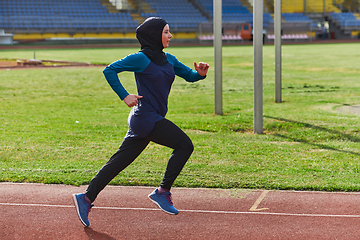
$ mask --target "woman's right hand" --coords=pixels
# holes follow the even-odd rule
[[[206,76],[207,73],[209,68],[209,64],[202,62],[199,63],[199,67],[195,61],[194,64],[195,69],[199,75],[204,76]]]
[[[124,100],[125,104],[129,107],[133,107],[137,105],[138,103],[138,99],[144,97],[142,96],[131,94],[130,94],[124,98]]]

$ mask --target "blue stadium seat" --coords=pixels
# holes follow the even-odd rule
[[[287,22],[311,22],[311,19],[307,16],[306,16],[302,13],[283,13],[282,16]]]
[[[253,14],[249,12],[249,11],[246,7],[242,6],[239,0],[223,0],[222,2],[223,6],[222,8],[223,22],[243,22],[250,23],[252,26],[253,20]],[[209,15],[213,18],[213,0],[196,0],[197,2],[207,13]],[[265,28],[269,22],[273,22],[273,20],[270,14],[268,13],[264,13],[263,20],[263,24]]]
[[[71,28],[76,21],[79,27],[86,29],[93,30],[95,26],[99,26],[98,22],[102,21],[101,28],[112,28],[115,26],[119,26],[119,24],[113,24],[114,21],[119,21],[119,19],[131,26],[137,26],[137,22],[133,20],[129,14],[125,12],[109,13],[105,7],[101,4],[100,0],[54,0],[50,1],[46,0],[2,0],[0,5],[0,14],[4,20],[0,21],[0,28],[17,30],[25,27],[31,30],[36,30],[48,28],[54,28],[53,31],[57,28]],[[26,22],[14,21],[14,19],[26,19]]]
[[[347,28],[354,28],[359,29],[360,27],[360,20],[356,18],[354,14],[350,12],[345,12],[347,13],[330,13],[331,18],[340,24],[342,27]]]
[[[206,17],[202,16],[202,15],[198,9],[194,8],[194,6],[186,0],[145,0],[152,8],[152,9],[156,11],[155,13],[143,13],[141,14],[144,18],[152,16],[158,16],[163,18],[170,24],[172,28],[196,28],[200,22],[207,21]]]

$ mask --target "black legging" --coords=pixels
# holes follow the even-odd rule
[[[156,122],[154,129],[144,138],[125,138],[118,150],[100,170],[97,174],[91,181],[86,191],[86,195],[92,203],[103,188],[116,176],[124,169],[133,162],[146,147],[149,143],[151,141],[168,147],[174,149],[169,159],[162,183],[159,185],[163,188],[170,190],[173,183],[179,174],[192,153],[194,149],[194,147],[190,139],[182,130],[169,120],[165,119]]]

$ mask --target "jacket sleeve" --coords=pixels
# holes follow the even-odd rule
[[[134,53],[112,63],[106,67],[103,71],[104,76],[111,87],[114,91],[120,98],[122,100],[129,94],[123,86],[120,81],[118,74],[124,71],[137,72],[141,72],[149,65],[150,61],[143,53]]]
[[[190,82],[195,82],[206,78],[206,76],[202,76],[198,74],[196,70],[193,70],[176,59],[176,57],[168,53],[167,54],[167,58],[170,63],[174,66],[174,70],[176,75],[183,78],[187,81]]]

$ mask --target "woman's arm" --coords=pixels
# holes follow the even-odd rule
[[[167,53],[167,58],[170,63],[174,66],[174,70],[176,75],[181,77],[185,79],[186,81],[191,82],[195,82],[202,79],[205,79],[206,77],[207,72],[209,68],[209,65],[205,63],[201,62],[200,62],[198,66],[195,62],[194,64],[195,70],[193,70],[182,63],[176,59],[176,57],[172,55]]]
[[[114,62],[107,66],[103,71],[104,76],[111,87],[120,98],[122,101],[130,94],[126,90],[121,83],[117,74],[124,71],[139,72],[143,71],[148,65],[151,61],[142,53],[135,53],[130,55],[129,55],[124,58]]]

